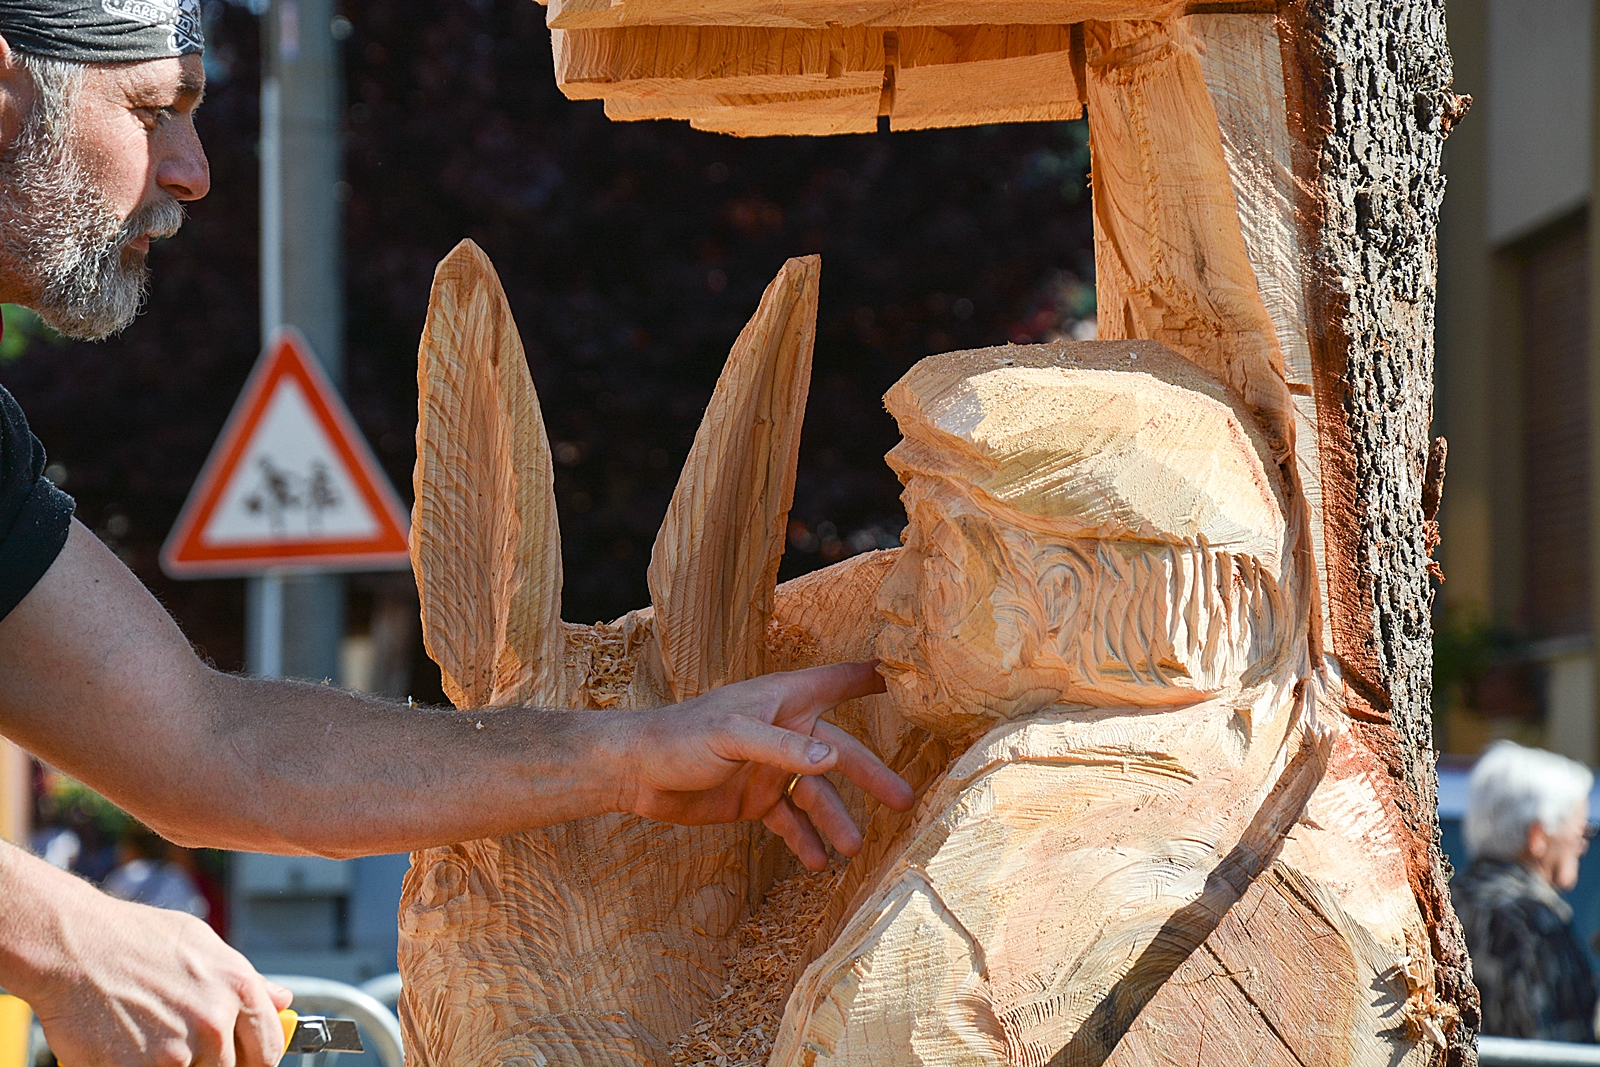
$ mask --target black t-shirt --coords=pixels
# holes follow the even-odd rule
[[[74,500],[43,476],[46,460],[43,445],[33,436],[21,409],[8,390],[0,386],[0,620],[6,617],[48,570],[65,544],[74,507]]]

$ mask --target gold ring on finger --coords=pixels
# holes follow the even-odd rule
[[[798,784],[805,776],[800,773],[795,773],[790,779],[784,788],[783,792],[786,797],[792,799],[794,790]]]

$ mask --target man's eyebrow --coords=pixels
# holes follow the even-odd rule
[[[177,96],[178,102],[197,107],[203,99],[205,91],[205,78],[202,72],[192,72],[186,69],[181,73],[177,89]]]

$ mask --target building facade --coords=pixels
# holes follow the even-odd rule
[[[1495,737],[1512,736],[1594,763],[1600,758],[1594,632],[1600,584],[1593,580],[1600,551],[1600,479],[1594,478],[1600,413],[1591,264],[1599,235],[1588,220],[1596,173],[1593,160],[1595,20],[1593,0],[1450,0],[1448,14],[1457,88],[1475,101],[1446,144],[1448,187],[1440,230],[1435,413],[1439,431],[1450,440],[1440,554],[1447,580],[1440,590],[1437,624],[1439,737],[1443,750],[1471,756]]]

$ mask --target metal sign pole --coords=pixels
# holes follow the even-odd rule
[[[260,585],[255,607],[258,612],[259,660],[253,673],[266,678],[283,678],[283,578],[280,572],[269,572],[254,579]]]
[[[334,37],[335,0],[270,0],[263,16],[260,165],[260,277],[263,350],[280,327],[292,325],[302,332],[336,387],[343,383],[343,289],[340,262],[340,100],[338,41]],[[275,677],[338,678],[345,605],[343,577],[333,573],[280,575],[276,589],[268,588],[268,578],[252,578],[249,600],[255,612],[247,624],[257,654],[276,648]],[[274,622],[258,614],[274,604],[281,605]],[[268,675],[266,661],[251,660],[249,670]]]
[[[259,255],[262,344],[264,348],[283,323],[282,228],[282,131],[281,88],[274,63],[268,59],[275,46],[272,25],[281,17],[277,4],[270,5],[265,15],[262,78],[260,97],[260,236]],[[281,575],[272,572],[247,579],[247,672],[260,677],[277,678],[283,676],[283,584]]]

